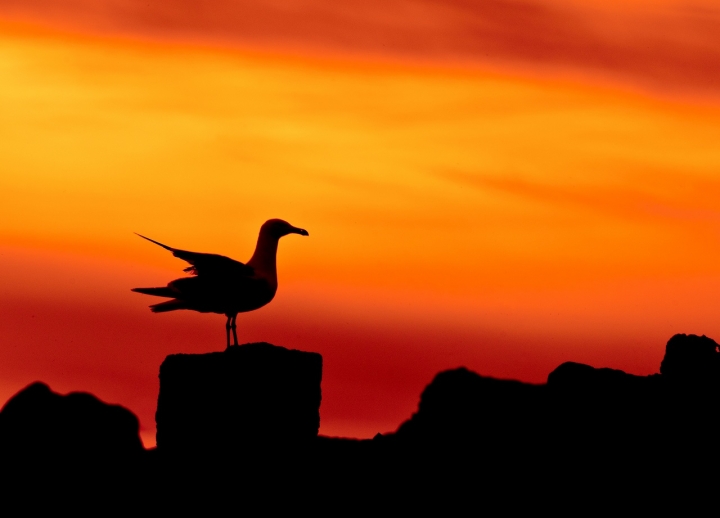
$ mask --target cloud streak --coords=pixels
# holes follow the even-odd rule
[[[252,45],[373,55],[461,63],[474,62],[568,69],[584,73],[608,75],[612,78],[663,90],[700,92],[714,96],[720,89],[720,8],[710,3],[667,4],[656,6],[629,3],[629,7],[604,7],[600,4],[522,0],[486,0],[479,2],[464,0],[351,0],[347,2],[308,0],[294,2],[215,0],[202,3],[186,0],[147,2],[136,0],[70,0],[60,3],[47,0],[0,0],[0,16],[37,21],[95,32],[128,34],[226,44]]]
[[[547,204],[556,207],[569,207],[575,210],[592,211],[623,219],[658,221],[677,221],[717,225],[720,220],[720,212],[715,201],[720,197],[720,183],[717,179],[687,176],[683,178],[684,184],[680,185],[677,174],[663,174],[658,172],[651,174],[632,174],[623,184],[586,185],[557,184],[543,183],[518,177],[492,176],[462,172],[450,172],[440,175],[450,180],[480,189],[500,192],[535,202]]]

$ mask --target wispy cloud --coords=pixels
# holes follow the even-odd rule
[[[531,202],[544,203],[559,208],[566,207],[576,210],[594,211],[613,217],[637,219],[668,220],[697,223],[706,222],[716,225],[720,222],[720,209],[717,204],[720,199],[720,179],[708,178],[669,172],[638,173],[627,175],[622,182],[589,183],[545,183],[520,177],[504,176],[494,176],[453,171],[441,173],[444,178],[480,189],[499,192],[523,198]]]
[[[586,73],[609,74],[612,78],[670,90],[689,90],[717,94],[720,90],[720,7],[712,3],[665,3],[661,6],[631,2],[625,7],[603,7],[603,3],[529,0],[350,0],[343,2],[327,0],[303,0],[291,2],[272,0],[215,0],[204,2],[185,0],[147,2],[139,0],[0,0],[0,17],[21,18],[101,32],[106,31],[234,44],[268,45],[284,47],[459,62],[487,62],[565,68]]]

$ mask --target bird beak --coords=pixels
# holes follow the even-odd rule
[[[307,230],[299,228],[293,227],[292,231],[290,232],[295,233],[296,233],[303,236],[309,236],[309,234]]]

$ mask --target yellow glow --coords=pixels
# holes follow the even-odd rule
[[[717,226],[720,216],[720,109],[649,99],[635,94],[574,83],[435,68],[417,68],[281,56],[36,33],[8,26],[0,39],[0,157],[0,240],[151,261],[167,261],[148,251],[130,232],[138,231],[175,246],[225,253],[242,260],[249,257],[259,223],[270,217],[281,217],[311,230],[312,246],[288,241],[294,258],[280,272],[287,279],[465,294],[603,283],[608,279],[716,272]]]

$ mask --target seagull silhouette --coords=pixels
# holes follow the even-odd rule
[[[157,313],[184,309],[197,311],[205,313],[209,312],[223,314],[227,317],[226,328],[227,347],[230,347],[230,331],[232,330],[234,345],[238,345],[236,326],[237,313],[252,311],[265,305],[273,299],[278,287],[276,261],[278,242],[281,237],[292,233],[308,236],[308,232],[279,219],[272,219],[265,222],[261,227],[254,254],[246,264],[221,255],[194,252],[176,249],[141,235],[137,235],[172,252],[174,256],[188,262],[191,266],[183,270],[194,276],[172,280],[166,287],[136,288],[130,290],[138,293],[171,298],[171,300],[151,305],[151,310]]]

